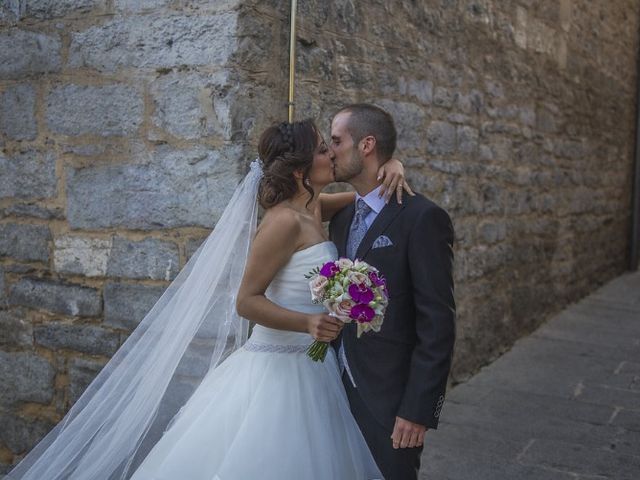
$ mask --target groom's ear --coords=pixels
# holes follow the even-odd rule
[[[376,140],[374,136],[370,135],[363,138],[360,143],[360,147],[363,154],[365,156],[371,155],[375,151],[376,145]]]

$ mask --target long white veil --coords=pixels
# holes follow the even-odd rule
[[[215,228],[121,347],[114,355],[62,420],[7,476],[6,480],[112,480],[128,478],[148,453],[209,370],[215,367],[246,341],[248,334],[248,321],[238,316],[235,307],[236,294],[243,274],[250,245],[255,233],[257,218],[257,193],[262,170],[257,159],[252,164],[249,172],[237,188]]]

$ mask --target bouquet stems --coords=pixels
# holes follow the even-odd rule
[[[321,342],[316,340],[309,348],[307,351],[308,356],[314,361],[319,361],[323,362],[326,356],[327,351],[329,346],[329,344],[325,342]]]

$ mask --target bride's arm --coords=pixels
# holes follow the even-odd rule
[[[265,297],[265,291],[277,273],[289,260],[298,247],[297,239],[300,235],[300,225],[294,213],[283,210],[278,212],[271,212],[270,218],[262,223],[251,247],[236,301],[236,308],[239,315],[261,325],[275,329],[309,333],[318,341],[332,341],[340,331],[342,322],[325,314],[308,314],[287,309],[272,302]]]
[[[392,194],[396,191],[398,203],[402,203],[402,188],[411,195],[415,195],[404,178],[404,167],[400,161],[396,159],[391,159],[380,167],[378,171],[378,178],[383,180],[380,192],[381,196],[384,195],[387,203]],[[319,199],[322,221],[330,221],[336,213],[346,206],[355,201],[355,192],[345,192],[343,193],[320,193]]]

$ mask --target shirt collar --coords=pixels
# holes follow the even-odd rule
[[[361,197],[369,207],[377,214],[380,212],[385,205],[385,199],[378,196],[378,194],[382,186],[383,185],[379,185],[379,186],[364,196],[360,196],[356,191],[356,203]]]

